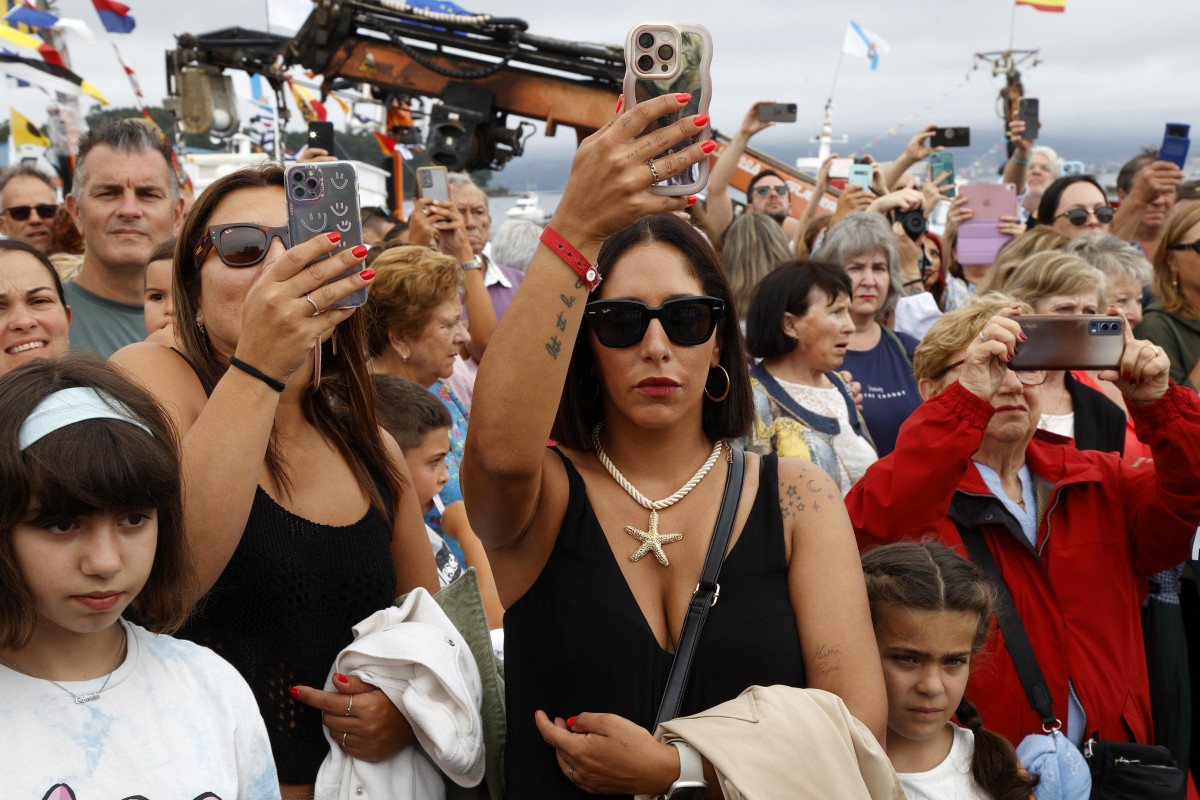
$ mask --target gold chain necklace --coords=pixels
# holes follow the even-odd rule
[[[636,562],[651,552],[662,566],[669,566],[669,561],[663,549],[663,545],[680,541],[684,538],[682,533],[662,534],[658,531],[658,510],[671,506],[687,495],[710,471],[725,445],[723,441],[718,440],[710,456],[693,477],[682,487],[672,495],[662,500],[652,501],[647,498],[628,481],[608,457],[599,441],[603,422],[598,422],[593,430],[593,440],[597,457],[617,483],[639,504],[651,511],[646,531],[630,525],[624,527],[625,532],[642,543],[630,556],[631,562]]]
[[[73,697],[76,704],[84,704],[98,699],[107,686],[113,674],[120,664],[126,648],[127,636],[124,626],[118,622],[121,632],[121,643],[107,675],[99,689],[93,692],[77,695],[61,684],[55,681],[23,667],[1,656],[0,662],[24,674],[37,679],[47,681]]]

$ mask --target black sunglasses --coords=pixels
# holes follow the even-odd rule
[[[221,261],[228,266],[237,268],[253,266],[264,259],[273,238],[279,238],[286,248],[291,248],[290,233],[288,227],[277,227],[263,226],[247,223],[233,223],[209,227],[197,248],[194,259],[194,268],[199,269],[214,246]]]
[[[2,212],[8,215],[15,221],[26,221],[30,216],[32,211],[36,210],[39,217],[44,220],[49,220],[53,218],[58,210],[58,206],[53,204],[39,204],[31,206],[14,206],[6,209]]]
[[[1056,219],[1065,217],[1073,226],[1080,227],[1087,223],[1089,215],[1094,213],[1099,223],[1103,224],[1107,224],[1111,222],[1115,215],[1115,210],[1110,206],[1097,207],[1093,212],[1083,208],[1076,208],[1057,216]]]
[[[780,185],[776,186],[756,186],[754,189],[754,193],[760,197],[766,197],[772,192],[780,196],[784,196],[788,194],[789,188],[785,185]]]
[[[707,342],[711,338],[725,308],[725,301],[712,297],[680,297],[666,302],[657,308],[652,308],[637,300],[596,300],[588,304],[583,312],[601,344],[607,347],[630,347],[641,341],[652,319],[657,319],[672,342],[689,347]]]
[[[1189,243],[1181,243],[1173,245],[1169,245],[1166,249],[1171,250],[1185,250],[1190,249],[1200,254],[1200,239]]]

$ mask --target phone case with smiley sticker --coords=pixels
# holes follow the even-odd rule
[[[325,259],[339,252],[362,244],[362,236],[357,172],[351,163],[342,161],[296,164],[287,169],[285,176],[289,229],[293,245],[336,231],[342,237],[337,246]],[[365,287],[336,304],[336,308],[354,308],[363,304],[368,297]],[[349,270],[331,279],[327,283],[361,271],[361,262]]]

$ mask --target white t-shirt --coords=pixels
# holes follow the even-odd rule
[[[839,464],[837,480],[844,496],[865,473],[868,467],[878,459],[875,449],[867,440],[855,433],[849,415],[849,410],[843,395],[837,387],[819,388],[786,381],[774,378],[796,403],[813,413],[838,419],[839,431],[838,436],[828,437],[821,434],[815,434],[828,440],[838,459]]]
[[[97,700],[81,704],[50,682],[0,666],[0,792],[5,798],[102,800],[140,796],[153,800],[205,798],[224,800],[273,800],[281,796],[265,727],[250,689],[234,667],[207,648],[125,623],[128,634],[127,656]],[[89,682],[61,682],[76,695],[98,690],[104,677]]]
[[[985,794],[976,783],[971,773],[971,764],[974,748],[974,735],[970,730],[951,724],[954,736],[950,752],[943,762],[931,770],[919,773],[897,773],[908,800],[990,800],[990,795]]]

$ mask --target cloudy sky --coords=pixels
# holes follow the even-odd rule
[[[851,150],[908,120],[905,130],[913,130],[925,121],[972,126],[975,139],[999,136],[995,97],[1001,83],[973,54],[1008,46],[1013,0],[972,0],[968,3],[925,0],[812,0],[804,4],[762,0],[694,0],[672,5],[680,16],[706,25],[714,33],[713,125],[732,134],[750,102],[762,98],[799,103],[799,123],[767,130],[754,143],[763,149],[807,147],[807,138],[817,133],[849,18],[882,37],[891,47],[874,72],[865,61],[846,57],[836,87],[835,133],[852,133]],[[1169,31],[1200,32],[1200,3],[1170,0],[1149,6],[1126,0],[1068,0],[1065,14],[1048,14],[1024,6],[1015,10],[1015,48],[1040,48],[1041,65],[1023,70],[1027,95],[1040,97],[1043,141],[1057,146],[1073,137],[1136,136],[1150,144],[1160,139],[1164,121],[1200,123],[1200,72],[1189,35],[1172,36]],[[104,32],[88,0],[54,0],[58,15],[86,19],[101,41],[95,48],[69,33],[72,66],[118,105],[132,105],[133,96],[108,43],[115,38],[131,63],[151,104],[160,104],[165,91],[164,52],[174,45],[173,34],[210,32],[230,25],[265,30],[268,0],[125,0],[139,23],[133,35],[112,37]],[[462,2],[474,11],[525,18],[532,33],[574,40],[621,44],[626,30],[659,5],[620,0],[591,4],[553,0],[490,0],[491,7]],[[6,90],[8,102],[38,122],[44,119],[45,96],[32,89]],[[566,130],[554,139],[534,138],[529,155],[562,153],[574,145]]]

